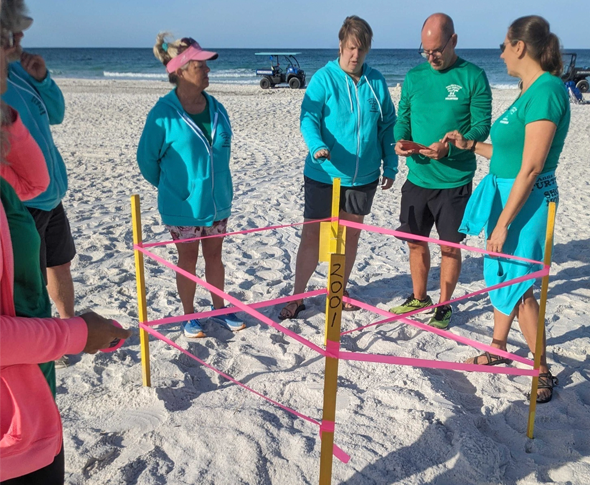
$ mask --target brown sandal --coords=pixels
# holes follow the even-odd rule
[[[351,311],[349,312],[361,310],[359,309],[361,308],[351,303],[346,302],[342,302],[342,310],[345,311]],[[348,297],[349,297],[349,294],[347,290],[343,290],[343,296]]]
[[[294,319],[298,318],[300,312],[306,309],[306,307],[303,303],[299,304],[295,301],[291,301],[283,308],[278,316],[279,320]],[[295,307],[294,311],[290,310]]]
[[[511,364],[513,361],[510,359],[496,355],[486,351],[484,353],[474,357],[473,364],[478,365],[482,365],[493,366],[501,364]],[[484,362],[480,363],[479,359],[484,357],[487,359],[485,363]]]

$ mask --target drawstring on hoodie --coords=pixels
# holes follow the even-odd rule
[[[351,113],[353,113],[353,105],[352,100],[350,87],[348,78],[350,77],[346,74],[344,75],[345,79],[345,82],[347,86],[347,89],[349,97]]]
[[[370,88],[372,93],[378,104],[380,113],[381,121],[383,121],[383,117],[382,108],[378,98],[376,94],[366,76],[367,75],[362,76],[364,77],[367,83]]]

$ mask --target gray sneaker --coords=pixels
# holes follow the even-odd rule
[[[58,359],[54,362],[55,366],[56,369],[60,369],[65,368],[69,366],[69,358],[66,356],[68,355],[65,355]]]

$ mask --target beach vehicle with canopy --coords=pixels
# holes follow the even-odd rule
[[[562,54],[564,70],[561,77],[564,82],[572,81],[581,93],[587,93],[590,89],[590,85],[587,79],[590,75],[590,67],[576,67],[577,53],[564,53]]]
[[[270,61],[270,68],[256,69],[256,75],[261,76],[260,85],[261,89],[267,89],[273,87],[278,84],[287,83],[291,89],[298,89],[305,86],[305,72],[300,66],[296,56],[301,52],[260,52],[254,54],[258,56],[267,56]],[[285,67],[281,67],[280,63],[282,60]]]

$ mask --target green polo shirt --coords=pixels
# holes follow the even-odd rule
[[[556,125],[556,131],[549,150],[542,173],[550,172],[556,169],[565,140],[570,122],[570,104],[568,95],[561,79],[546,72],[539,77],[495,122],[491,130],[491,138],[493,146],[493,153],[490,165],[490,172],[500,178],[515,179],[521,168],[525,139],[526,125],[535,121],[546,120],[550,121]]]
[[[484,141],[489,134],[491,122],[491,90],[484,70],[458,57],[456,62],[446,70],[440,71],[434,70],[426,61],[408,72],[403,84],[394,133],[396,140],[411,140],[427,146],[442,139],[447,132],[457,130],[470,140]],[[409,170],[408,179],[416,185],[426,188],[439,189],[459,187],[472,181],[476,167],[475,155],[469,151],[456,149],[450,146],[449,155],[440,160],[435,160],[418,154],[407,157],[406,162]]]
[[[35,223],[31,215],[19,199],[11,185],[4,179],[0,177],[0,198],[5,211],[10,229],[14,263],[14,301],[16,316],[45,318],[51,316],[51,306],[45,284],[40,267],[40,237],[36,229]],[[39,364],[54,397],[56,393],[56,380],[54,362]]]

